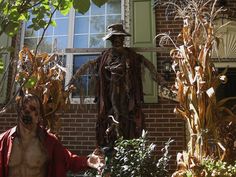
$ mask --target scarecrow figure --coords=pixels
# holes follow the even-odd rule
[[[157,73],[154,65],[143,56],[131,49],[123,46],[125,37],[130,36],[130,34],[125,31],[122,24],[113,24],[108,27],[108,34],[102,40],[111,40],[112,47],[102,52],[102,54],[95,60],[89,63],[96,66],[97,70],[97,93],[98,115],[96,129],[96,136],[98,145],[103,146],[112,145],[117,138],[117,136],[123,136],[124,139],[130,139],[135,138],[141,135],[141,132],[144,127],[144,116],[142,110],[143,97],[142,74],[142,64],[149,69],[153,80],[157,81],[161,78]],[[77,78],[81,73],[82,68],[80,68],[73,77],[72,80]],[[84,66],[89,66],[85,64]]]

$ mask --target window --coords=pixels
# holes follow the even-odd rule
[[[68,15],[64,16],[57,12],[54,15],[53,19],[56,21],[57,25],[56,27],[49,26],[45,34],[42,42],[38,50],[40,52],[45,52],[50,53],[57,52],[66,60],[65,64],[67,68],[66,80],[66,84],[68,83],[71,77],[76,71],[78,68],[89,60],[96,59],[99,53],[78,53],[68,54],[64,53],[66,48],[100,48],[109,47],[110,43],[101,39],[104,37],[106,32],[107,26],[113,23],[121,23],[121,0],[112,0],[99,8],[91,2],[91,6],[89,10],[85,14],[81,14],[72,9]],[[23,32],[22,44],[29,46],[30,49],[35,49],[37,44],[41,37],[43,30],[35,31],[31,30],[33,29],[26,28],[32,23],[30,19],[29,22],[24,25]],[[91,78],[89,74],[87,75],[83,75],[81,81],[83,87],[82,87],[86,97],[94,97],[93,92],[90,88],[89,81]],[[79,99],[80,88],[77,88],[76,92],[72,94],[72,102],[76,103]]]
[[[100,48],[109,47],[112,45],[107,41],[103,41],[102,39],[105,35],[108,25],[115,23],[119,23],[124,22],[127,30],[131,32],[132,36],[126,44],[138,47],[151,47],[155,46],[154,41],[154,36],[155,30],[153,29],[154,25],[154,15],[152,5],[152,0],[134,0],[130,1],[120,0],[111,0],[99,8],[92,3],[88,12],[83,15],[72,10],[70,12],[66,17],[57,12],[54,18],[57,23],[57,27],[49,27],[43,40],[43,42],[38,51],[47,52],[59,52],[66,60],[66,65],[67,71],[65,84],[67,84],[76,70],[78,68],[89,60],[95,59],[99,54],[99,52],[95,53],[90,53],[86,52],[80,53],[64,53],[66,48]],[[30,20],[25,26],[22,43],[28,44],[30,48],[34,49],[43,31],[31,31],[26,27],[31,24]],[[157,102],[157,89],[150,80],[148,75],[144,84],[146,87],[144,88],[146,97],[150,100],[145,102]],[[89,98],[93,97],[92,91],[88,89],[90,77],[89,75],[84,75],[82,81],[86,96]],[[79,103],[79,87],[76,92],[72,94],[72,103]],[[151,54],[145,53],[145,57],[150,58],[155,65],[156,63],[156,57]]]
[[[39,47],[39,52],[44,52],[51,53],[56,51],[59,52],[63,51],[67,46],[68,42],[68,35],[69,15],[65,16],[61,15],[58,11],[54,15],[53,19],[56,21],[57,25],[56,27],[49,26],[44,36],[44,38],[40,46]],[[33,31],[32,29],[26,28],[32,23],[30,19],[29,22],[25,24],[24,44],[28,46],[32,49],[35,49],[37,44],[39,41],[43,32],[43,30],[42,29],[38,31]]]
[[[91,7],[87,13],[83,15],[79,13],[75,13],[74,35],[74,39],[73,46],[75,48],[100,48],[105,47],[108,45],[102,40],[101,40],[104,36],[106,31],[106,27],[111,24],[121,22],[121,6],[120,1],[111,1],[104,5],[100,8],[92,4]]]
[[[83,75],[80,80],[77,80],[75,84],[76,88],[76,92],[72,93],[72,98],[79,98],[80,96],[80,89],[82,89],[84,93],[84,97],[89,98],[94,97],[94,93],[95,93],[93,89],[95,88],[95,85],[90,85],[96,83],[91,81],[91,79],[95,76],[91,76],[89,72],[87,75]],[[73,59],[73,74],[75,74],[76,70],[82,66],[85,63],[90,60],[92,60],[98,56],[93,54],[89,54],[87,55],[75,55]],[[82,86],[82,88],[78,87],[81,86]]]

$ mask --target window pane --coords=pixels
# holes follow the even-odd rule
[[[25,31],[25,37],[36,37],[38,34],[38,32],[33,30],[34,29],[30,28],[27,27],[33,23],[30,21],[26,23],[25,28],[26,28]]]
[[[59,52],[65,50],[63,49],[67,48],[67,36],[57,36],[59,37],[55,37],[53,42],[53,46],[54,50],[55,51]]]
[[[105,46],[108,48],[112,47],[111,42],[110,40],[106,40],[105,42]]]
[[[30,48],[28,49],[31,49],[35,50],[36,48],[37,42],[37,38],[26,38],[24,41],[24,45],[28,47]]]
[[[96,59],[98,55],[94,54],[89,54],[91,55],[76,55],[74,56],[73,65],[73,73],[75,73],[77,69],[81,67],[81,66],[87,62],[87,61]]]
[[[54,29],[54,35],[67,35],[68,33],[68,19],[57,19],[56,21],[57,25]]]
[[[121,23],[121,16],[119,15],[111,15],[107,16],[107,26],[113,24],[117,23]]]
[[[121,14],[121,1],[119,0],[114,0],[107,3],[107,14]]]
[[[112,0],[100,7],[100,8],[95,5],[91,2],[90,10],[84,15],[79,14],[81,13],[76,13],[75,15],[74,42],[74,47],[87,48],[87,47],[92,48],[102,48],[106,46],[111,46],[109,42],[105,41],[101,40],[103,39],[101,38],[105,36],[106,30],[108,25],[121,22],[121,1],[119,0]]]
[[[25,37],[36,37],[38,33],[37,31],[32,31],[34,30],[27,28],[29,29],[26,29],[25,33]]]
[[[50,25],[45,32],[43,41],[42,42],[40,46],[38,51],[41,52],[46,52],[50,53],[54,51],[61,51],[67,48],[68,39],[69,15],[63,16],[58,10],[54,15],[53,19],[56,20],[57,25],[58,26],[54,27]],[[37,42],[40,40],[42,35],[44,31],[41,29],[37,31],[33,31],[32,29],[26,28],[25,31],[25,37],[24,41],[26,45],[28,45],[30,49],[35,50]],[[30,21],[26,23],[26,27],[32,24],[31,20]],[[31,19],[34,18],[34,17],[31,13]]]
[[[84,33],[88,33],[89,31],[89,18],[87,17],[77,17],[75,20],[75,29],[74,27],[75,31],[75,34]]]
[[[103,33],[105,30],[105,17],[103,16],[95,16],[91,18],[91,33]]]
[[[97,6],[92,3],[91,6],[91,14],[94,15],[103,15],[105,12],[105,5],[104,5],[100,7]]]
[[[74,48],[87,48],[88,46],[88,35],[75,35],[74,38]]]
[[[94,84],[89,82],[91,81],[90,78],[91,78],[89,73],[87,72],[78,79],[75,82],[76,90],[73,94],[72,92],[72,97],[80,97],[80,95],[81,91],[84,95],[82,96],[94,96],[94,92],[93,92],[90,87],[91,83],[92,85]],[[97,55],[76,55],[75,57],[74,55],[73,66],[73,73],[74,75],[78,68],[79,68],[88,61],[91,60],[93,60],[97,58]]]
[[[53,34],[53,27],[51,26],[49,26],[46,31],[44,36],[46,37],[47,36],[52,36]],[[39,37],[42,35],[43,31],[41,28],[39,31]]]
[[[105,34],[94,34],[96,35],[91,35],[90,38],[90,46],[88,47],[93,48],[100,48],[104,47],[104,41],[102,40],[102,36],[103,38]]]
[[[44,38],[41,43],[39,47],[39,52],[44,53],[44,52],[51,53],[52,51],[52,38],[50,37],[44,37]]]

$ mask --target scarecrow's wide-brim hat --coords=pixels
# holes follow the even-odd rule
[[[102,40],[107,40],[111,37],[115,35],[124,36],[131,36],[130,34],[126,32],[123,28],[123,25],[120,23],[116,24],[113,24],[108,26],[107,28],[108,30],[108,34],[102,38],[104,39]]]

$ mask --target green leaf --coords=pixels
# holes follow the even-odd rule
[[[46,3],[43,3],[42,6],[44,6],[45,10],[50,10],[50,6]]]
[[[73,6],[78,12],[83,14],[87,12],[89,10],[90,4],[90,0],[74,0],[73,2]]]
[[[72,1],[68,0],[70,1],[64,1],[64,4],[63,2],[59,8],[60,13],[65,16],[66,15],[68,14],[72,6]]]
[[[105,4],[108,0],[92,0],[92,1],[96,6],[100,7]]]
[[[18,20],[22,21],[27,19],[27,17],[28,19],[27,14],[21,14],[18,19]]]
[[[40,10],[36,16],[37,19],[43,19],[44,18],[44,14],[46,14],[46,10],[41,10],[41,12]]]
[[[50,24],[54,27],[58,26],[57,25],[55,20],[52,20]]]
[[[18,9],[15,9],[11,10],[11,11],[9,15],[9,18],[16,21],[17,20],[19,19],[20,15],[18,11],[16,10]]]
[[[27,28],[29,28],[29,29],[34,27],[34,24],[29,25]]]
[[[48,23],[43,20],[39,20],[38,23],[38,25],[42,28],[44,28],[47,24]]]
[[[9,36],[13,36],[17,33],[19,25],[19,23],[12,21],[13,22],[9,22],[6,27],[5,30],[5,31]]]
[[[71,8],[65,8],[67,9],[60,10],[60,13],[65,16],[69,13],[70,9]]]
[[[27,82],[24,86],[26,88],[33,88],[35,85],[37,81],[37,77],[35,76],[31,76]]]

